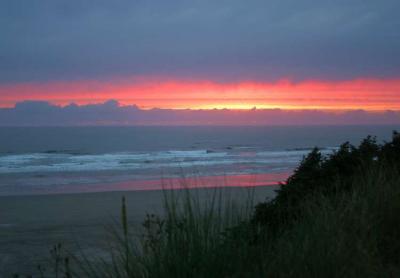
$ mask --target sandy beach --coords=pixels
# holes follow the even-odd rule
[[[163,206],[163,192],[159,190],[149,190],[147,191],[127,191],[73,194],[62,194],[27,196],[6,196],[0,197],[0,277],[7,277],[13,273],[28,274],[34,270],[37,264],[48,258],[50,248],[57,243],[61,243],[73,252],[82,250],[91,254],[100,252],[104,248],[107,235],[107,226],[113,225],[120,217],[121,196],[126,196],[128,216],[133,227],[140,227],[146,213],[152,213],[161,214]],[[255,203],[274,196],[277,186],[260,186],[251,188],[230,188],[224,189],[223,193],[229,196],[238,203],[246,201],[249,194],[253,190]],[[201,200],[205,200],[211,196],[214,189],[191,189]],[[174,190],[178,193],[183,191]]]

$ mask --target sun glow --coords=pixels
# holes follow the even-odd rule
[[[142,79],[118,80],[105,82],[95,81],[60,82],[38,83],[26,83],[0,86],[0,106],[9,107],[22,100],[43,100],[62,105],[66,105],[72,102],[79,104],[99,103],[111,99],[115,99],[123,105],[136,105],[144,109],[160,108],[177,109],[251,109],[255,107],[259,109],[314,109],[345,110],[355,109],[372,110],[400,110],[400,80],[361,79],[337,82],[327,81],[315,81],[291,82],[287,80],[283,80],[276,82],[252,82],[220,83],[208,81],[162,80],[151,78],[140,78]]]

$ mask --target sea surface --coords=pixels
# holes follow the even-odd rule
[[[324,154],[328,155],[337,149],[340,144],[346,141],[356,144],[369,134],[377,136],[379,141],[390,140],[392,131],[400,126],[303,126],[245,127],[197,126],[195,127],[9,127],[0,128],[0,195],[15,195],[105,191],[158,189],[179,184],[183,181],[200,186],[243,186],[275,184],[286,179],[302,159],[313,147],[318,146]]]

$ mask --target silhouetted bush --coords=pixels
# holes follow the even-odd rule
[[[359,178],[360,173],[364,173],[374,167],[384,165],[390,167],[400,168],[400,138],[398,133],[393,131],[393,140],[382,145],[378,144],[375,137],[368,136],[356,147],[347,142],[341,145],[339,149],[332,154],[326,157],[322,156],[318,148],[314,148],[302,161],[298,167],[285,183],[281,184],[281,188],[277,191],[277,195],[274,200],[258,204],[255,211],[252,221],[253,225],[267,226],[271,230],[277,231],[296,218],[301,216],[301,203],[313,195],[320,194],[327,196],[350,190],[351,186],[355,184],[355,178]]]

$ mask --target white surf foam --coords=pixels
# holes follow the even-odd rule
[[[284,167],[288,168],[292,167],[300,161],[309,151],[305,150],[269,151],[253,151],[249,152],[235,151],[228,152],[204,150],[173,150],[169,151],[140,153],[114,153],[78,155],[62,153],[42,153],[22,154],[6,155],[0,156],[0,174],[14,173],[53,172],[68,172],[91,171],[118,170],[151,169],[181,167],[190,167],[222,165],[243,164],[263,164],[278,167]],[[331,153],[335,148],[322,150],[323,154]]]

